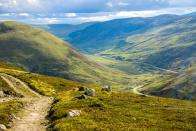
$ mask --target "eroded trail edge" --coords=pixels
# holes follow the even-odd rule
[[[12,88],[18,93],[19,93],[25,97],[21,98],[17,98],[17,99],[22,101],[25,103],[26,103],[24,108],[21,111],[13,122],[13,125],[11,129],[8,130],[12,131],[46,131],[48,123],[48,121],[46,118],[47,115],[51,105],[53,101],[53,98],[44,96],[42,96],[36,92],[31,89],[26,83],[17,78],[7,74],[1,73],[0,72],[0,77]],[[8,98],[6,99],[12,100],[12,98]]]

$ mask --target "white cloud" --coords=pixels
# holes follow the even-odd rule
[[[68,13],[72,12],[81,13],[89,13],[104,12],[125,11],[135,11],[159,9],[168,8],[188,7],[192,6],[195,7],[196,5],[196,0],[0,0],[0,12],[5,13],[21,13],[25,12],[30,13]]]
[[[157,10],[136,11],[125,11],[111,12],[107,12],[87,13],[64,13],[44,14],[39,14],[19,13],[6,13],[0,14],[1,21],[12,20],[22,21],[23,22],[37,24],[47,24],[60,23],[77,24],[85,22],[100,21],[105,21],[115,19],[125,18],[136,17],[148,17],[155,16],[163,14],[178,14],[178,15],[190,13],[196,11],[196,7],[191,7],[193,8],[188,7],[190,8],[172,8]]]
[[[39,0],[27,0],[28,3],[32,5],[38,5],[39,4]]]
[[[75,13],[65,13],[65,16],[68,17],[76,17],[78,15]]]
[[[27,13],[20,13],[17,15],[21,16],[25,16],[26,17],[31,16]]]
[[[49,20],[48,18],[48,23],[53,24],[53,23],[57,23],[58,21],[58,19],[56,18],[50,18]]]
[[[155,10],[139,11],[124,11],[113,13],[115,12],[108,13],[101,15],[97,16],[83,17],[81,17],[77,18],[81,21],[85,22],[100,21],[106,21],[114,19],[126,18],[135,17],[151,17],[164,14],[173,14],[180,15],[189,13],[194,12],[196,11],[196,8],[167,8],[169,9]]]

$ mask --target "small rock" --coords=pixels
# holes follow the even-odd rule
[[[89,97],[85,95],[78,95],[80,96],[76,96],[75,98],[80,99],[87,99]]]
[[[112,87],[110,86],[104,86],[103,88],[102,86],[102,91],[112,92],[110,91],[112,91]]]
[[[88,89],[88,87],[85,91],[85,95],[90,96],[94,96],[96,91],[93,89]]]
[[[3,91],[0,91],[0,98],[6,97],[5,96],[5,95]]]
[[[5,131],[7,129],[5,125],[1,124],[0,125],[0,131]]]
[[[134,117],[131,118],[135,121],[138,120]]]
[[[75,117],[80,116],[81,111],[79,110],[71,110],[67,113],[67,117]]]

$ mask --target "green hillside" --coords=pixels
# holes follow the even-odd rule
[[[87,52],[92,54],[105,50],[113,48],[118,48],[124,46],[125,42],[123,41],[130,35],[137,34],[158,26],[164,25],[169,23],[173,20],[177,18],[179,16],[173,15],[162,15],[160,16],[148,18],[141,18],[137,17],[135,18],[117,19],[109,21],[96,23],[85,28],[86,29],[76,31],[69,34],[68,37],[68,41],[73,44],[73,46],[81,50],[82,51]]]
[[[196,34],[195,30],[196,26],[195,14],[190,14],[192,15],[183,16],[179,18],[170,24],[155,28],[153,28],[143,33],[131,35],[126,39],[125,45],[120,48],[107,51],[100,53],[104,55],[112,57],[120,57],[125,60],[130,61],[136,61],[138,62],[145,63],[158,67],[169,69],[177,70],[184,69],[191,64],[193,64],[196,60],[196,56],[195,52],[196,48]]]
[[[48,75],[57,76],[63,77],[67,79],[74,80],[82,82],[108,84],[119,84],[125,83],[130,80],[131,77],[127,73],[106,67],[92,61],[93,60],[89,61],[88,58],[79,53],[74,49],[67,43],[51,34],[46,32],[39,29],[33,28],[27,25],[21,23],[13,22],[5,22],[0,24],[0,60],[11,63],[15,65],[31,72],[35,72]]]
[[[195,115],[196,103],[192,101],[186,101],[171,99],[156,97],[148,97],[136,95],[129,92],[118,92],[114,91],[110,92],[101,91],[101,86],[84,84],[55,77],[51,77],[27,72],[10,68],[10,66],[8,70],[5,66],[1,67],[0,65],[1,71],[2,72],[13,76],[25,82],[34,90],[39,92],[44,95],[56,97],[49,112],[48,117],[50,121],[48,130],[71,130],[75,131],[80,130],[112,130],[116,131],[131,130],[195,130]],[[19,100],[17,101],[12,101],[4,103],[0,103],[0,122],[8,126],[11,119],[10,114],[17,114],[23,107],[24,103]],[[75,98],[75,96],[83,94],[85,92],[74,90],[79,87],[85,87],[97,90],[95,96],[80,100]],[[67,117],[67,112],[74,109],[81,110],[80,116],[76,117]]]
[[[161,96],[164,97],[174,98],[183,99],[196,100],[196,66],[193,65],[187,69],[179,74],[174,76],[166,76],[156,80],[151,83],[146,85],[142,88],[141,87],[141,92],[148,94]]]

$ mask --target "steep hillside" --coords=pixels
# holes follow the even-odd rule
[[[193,66],[180,73],[179,75],[171,76],[165,76],[152,82],[153,83],[148,84],[141,88],[141,92],[148,94],[160,96],[165,97],[183,99],[196,100],[196,67],[194,64]]]
[[[136,74],[135,76],[131,73],[119,70],[115,68],[108,67],[103,64],[96,62],[92,59],[90,60],[85,56],[79,53],[74,49],[67,43],[51,34],[46,32],[39,29],[33,28],[30,26],[19,23],[13,22],[5,22],[0,24],[0,60],[5,62],[10,63],[29,71],[53,76],[59,76],[71,80],[80,81],[78,82],[96,83],[104,85],[109,85],[107,84],[123,87],[127,87],[131,88],[136,83],[143,83],[155,77],[148,74],[144,74],[140,76]]]
[[[102,66],[94,62],[88,60],[86,57],[79,53],[74,49],[67,43],[51,34],[35,28],[30,27],[30,26],[19,23],[13,22],[5,22],[0,24],[0,60],[14,64],[27,70],[32,72],[36,72],[44,74],[63,77],[67,79],[75,80],[84,82],[99,83],[122,83],[129,80],[129,76],[124,73],[120,71],[113,70]]]
[[[71,33],[68,40],[71,43],[76,47],[81,50],[89,53],[93,53],[98,52],[116,47],[118,48],[119,47],[124,46],[125,42],[124,43],[125,38],[129,36],[129,35],[136,34],[143,32],[153,27],[157,27],[158,26],[167,24],[178,17],[179,16],[171,15],[161,15],[163,16],[159,16],[150,18],[134,18],[120,19],[103,22],[97,23],[90,26],[82,30]]]
[[[126,40],[125,45],[115,49],[107,51],[101,53],[102,55],[119,57],[122,59],[129,61],[137,61],[142,63],[146,63],[157,67],[175,70],[180,70],[185,69],[188,65],[193,64],[196,60],[196,51],[195,53],[196,47],[196,18],[194,12],[193,14],[182,16],[176,20],[169,24],[160,27],[154,28],[144,33],[136,34],[129,36]]]

